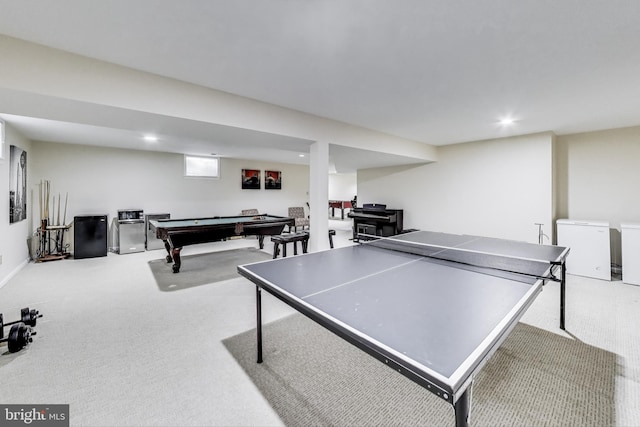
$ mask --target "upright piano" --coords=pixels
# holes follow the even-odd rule
[[[386,205],[382,204],[365,204],[361,207],[355,207],[348,213],[348,217],[353,218],[353,240],[358,241],[359,234],[363,234],[381,236],[385,237],[400,234],[403,229],[403,210],[393,209],[387,209]]]

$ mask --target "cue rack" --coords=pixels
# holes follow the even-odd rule
[[[64,245],[64,236],[66,231],[70,228],[71,224],[66,224],[66,215],[68,200],[68,193],[66,194],[62,222],[60,214],[61,206],[61,195],[58,193],[57,210],[57,217],[56,214],[56,199],[55,195],[50,199],[51,194],[50,190],[51,182],[48,180],[40,180],[39,186],[40,226],[37,231],[38,235],[39,245],[36,255],[36,262],[43,262],[68,258],[71,254],[67,251],[69,244]],[[49,209],[51,199],[51,210]]]

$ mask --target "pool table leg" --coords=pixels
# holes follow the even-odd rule
[[[258,235],[259,244],[259,248],[262,249],[264,249],[264,235]]]
[[[171,252],[172,257],[174,262],[174,264],[172,267],[173,273],[178,273],[180,269],[181,265],[181,263],[180,252],[182,248],[178,248],[173,248]]]
[[[171,244],[169,240],[165,240],[164,243],[165,248],[168,254],[166,257],[166,262],[169,263],[173,261],[174,265],[173,264],[172,269],[173,273],[178,273],[180,269],[181,265],[180,250],[181,252],[182,247],[175,248]]]
[[[166,261],[168,263],[172,262],[173,260],[171,253],[171,247],[170,243],[166,240],[164,240],[164,245],[167,252]]]

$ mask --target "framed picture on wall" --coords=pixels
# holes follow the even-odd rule
[[[280,190],[282,187],[282,175],[281,171],[273,171],[265,170],[265,189],[275,189]]]
[[[27,211],[27,152],[16,146],[10,145],[10,165],[9,188],[9,213],[10,223],[18,222],[26,219]]]
[[[261,189],[261,171],[253,169],[242,169],[242,189]]]

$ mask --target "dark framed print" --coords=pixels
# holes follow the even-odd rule
[[[281,171],[273,171],[265,170],[265,189],[275,189],[280,190],[282,187],[282,175]]]
[[[18,222],[26,219],[27,211],[27,152],[16,146],[10,145],[10,164],[9,187],[9,213],[10,223]]]
[[[253,169],[242,169],[242,189],[261,189],[261,171]]]

